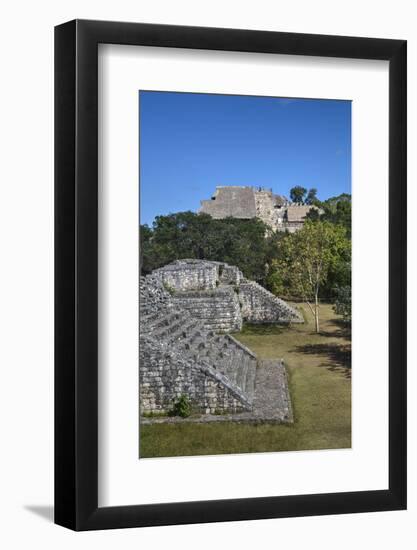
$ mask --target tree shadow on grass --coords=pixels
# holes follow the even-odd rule
[[[342,338],[347,340],[351,340],[351,328],[346,326],[339,329],[335,330],[326,331],[320,330],[320,336],[322,336],[328,338]]]
[[[351,341],[351,325],[343,321],[343,319],[332,319],[330,325],[332,328],[332,330],[320,330],[320,336],[328,337],[332,337],[343,338]],[[332,325],[336,327],[338,328],[333,328]]]
[[[348,329],[350,332],[351,324],[345,321],[341,318],[335,318],[330,322],[335,325],[343,329]]]
[[[350,344],[344,345],[339,343],[329,344],[309,344],[298,346],[293,350],[293,352],[311,355],[315,355],[319,357],[325,357],[323,363],[319,366],[326,367],[329,371],[342,373],[347,378],[351,378],[351,349]]]

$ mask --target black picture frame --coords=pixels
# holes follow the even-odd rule
[[[86,530],[257,519],[406,509],[406,41],[213,28],[206,28],[79,20],[74,20],[55,27],[55,523],[76,530]],[[98,319],[98,43],[150,46],[380,60],[389,60],[389,489],[328,494],[314,494],[98,508],[98,351],[97,347]]]

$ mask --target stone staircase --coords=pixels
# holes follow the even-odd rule
[[[228,335],[213,335],[205,342],[200,344],[200,354],[198,358],[215,365],[217,370],[224,374],[230,382],[232,386],[239,388],[245,395],[249,403],[253,403],[255,377],[256,371],[256,356],[243,347]]]
[[[304,323],[301,313],[260,285],[257,282],[245,279],[240,285],[239,290],[239,296],[242,306],[242,316],[245,321],[256,323],[258,322],[285,323]]]
[[[205,328],[204,323],[173,301],[172,297],[163,287],[159,279],[150,275],[140,280],[140,334],[142,350],[142,357],[146,357],[146,347],[151,343],[159,349],[162,355],[171,356],[173,361],[177,358],[215,380],[236,398],[245,410],[251,410],[253,404],[256,368],[256,356],[249,350],[228,334],[218,334],[213,330]]]
[[[188,310],[192,317],[204,321],[205,328],[224,333],[236,332],[241,330],[243,321],[254,323],[272,323],[283,324],[304,322],[302,317],[298,311],[254,281],[245,279],[242,272],[236,267],[223,262],[191,259],[182,259],[173,262],[155,270],[151,273],[161,282],[163,288],[169,292],[172,301],[182,309]]]
[[[194,317],[203,321],[205,328],[218,332],[233,332],[240,331],[242,327],[242,320],[240,312],[240,307],[238,298],[232,286],[222,286],[213,290],[176,292],[172,297],[173,303],[186,310]]]

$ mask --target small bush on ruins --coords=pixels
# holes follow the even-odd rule
[[[174,295],[175,293],[175,289],[168,284],[164,282],[163,281],[163,286],[164,288],[169,294]]]
[[[179,416],[183,418],[189,417],[192,411],[191,408],[191,404],[188,396],[183,394],[174,401],[172,412],[173,416]]]

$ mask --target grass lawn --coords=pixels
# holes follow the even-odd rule
[[[298,305],[306,320],[306,324],[283,327],[268,325],[246,325],[242,332],[234,336],[251,349],[261,358],[283,358],[289,375],[291,397],[295,421],[293,425],[247,425],[234,423],[150,425],[141,427],[140,457],[200,455],[232,453],[344,448],[351,447],[351,380],[350,359],[351,355],[350,334],[342,325],[338,316],[334,314],[331,305],[321,304],[321,333],[316,335],[312,316],[306,305]]]

